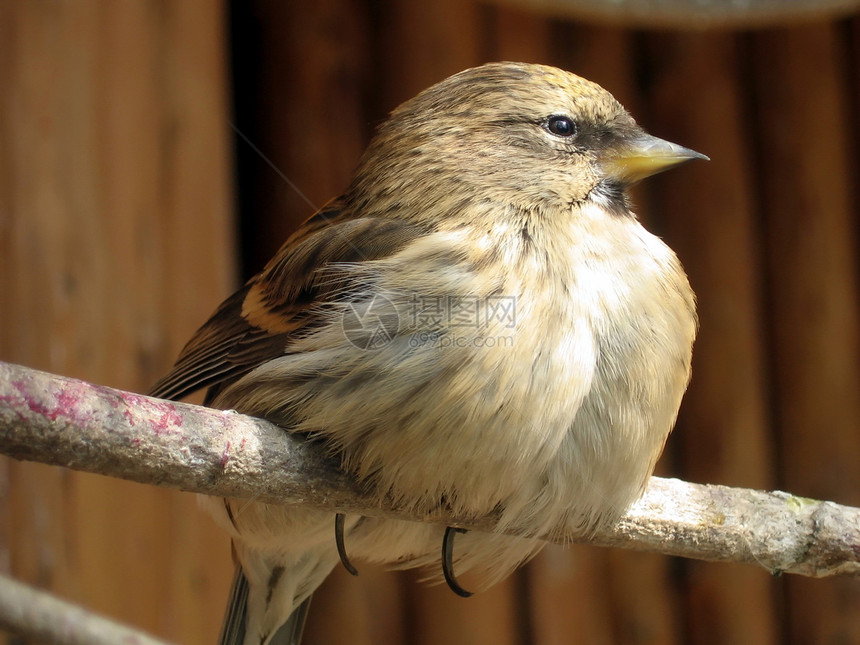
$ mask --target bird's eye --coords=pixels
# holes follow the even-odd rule
[[[553,134],[562,137],[571,137],[577,133],[577,126],[573,120],[566,116],[552,116],[547,119],[546,125],[546,129]]]

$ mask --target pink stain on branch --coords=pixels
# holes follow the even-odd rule
[[[17,379],[10,382],[16,394],[6,395],[2,399],[14,409],[22,409],[26,406],[29,411],[51,422],[68,423],[79,426],[87,426],[101,413],[92,407],[95,400],[99,401],[112,410],[120,411],[128,427],[139,427],[142,433],[150,429],[158,436],[180,433],[184,419],[173,403],[150,398],[139,394],[124,392],[72,379],[63,379],[62,387],[52,388],[48,390],[41,389],[28,379]]]
[[[145,421],[149,419],[141,419],[146,413],[149,401],[143,396],[138,394],[127,392],[120,392],[122,403],[125,407],[122,414],[130,426],[136,426],[138,421]]]
[[[135,426],[139,421],[145,428],[151,428],[156,435],[172,434],[178,432],[183,424],[183,417],[172,403],[165,401],[155,400],[145,396],[126,392],[121,392],[122,400],[126,407],[123,414],[130,426]]]
[[[31,412],[39,415],[50,421],[65,421],[77,425],[84,425],[92,419],[92,411],[87,407],[89,394],[93,387],[85,383],[70,380],[63,389],[54,391],[52,404],[47,402],[51,397],[45,393],[37,393],[27,380],[16,380],[11,383]]]
[[[25,381],[12,381],[12,385],[21,396],[23,400],[31,411],[52,421],[55,421],[58,415],[58,411],[50,409],[41,402],[34,399]]]
[[[163,409],[161,415],[157,421],[153,424],[153,428],[156,434],[178,432],[183,423],[183,419],[181,415],[176,409],[174,405],[166,402],[157,405]]]
[[[230,459],[230,454],[231,442],[227,441],[224,449],[222,453],[220,461],[220,465],[222,470],[226,469],[226,467]]]

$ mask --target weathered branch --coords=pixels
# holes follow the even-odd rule
[[[26,639],[56,645],[114,645],[121,643],[127,645],[168,645],[164,641],[156,639],[146,634],[90,612],[78,606],[4,576],[0,575],[0,629],[20,636]]]
[[[349,513],[440,523],[478,530],[492,530],[495,519],[455,517],[440,511],[430,516],[418,516],[378,499],[343,473],[315,444],[297,440],[272,424],[243,415],[155,399],[0,362],[0,451],[17,459],[38,461],[147,483],[220,496],[254,498],[273,503],[309,505]],[[706,560],[756,563],[775,573],[792,573],[820,577],[838,574],[860,576],[860,509],[802,498],[781,492],[766,492],[653,478],[643,497],[616,526],[590,537],[587,542]],[[561,542],[581,542],[582,536],[563,535]]]

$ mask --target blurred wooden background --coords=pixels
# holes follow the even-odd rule
[[[858,196],[860,124],[860,19],[848,16],[749,30],[648,30],[548,16],[490,3],[326,0],[316,3],[94,0],[78,2],[0,0],[0,359],[141,392],[167,369],[184,341],[230,290],[263,264],[296,224],[343,187],[375,124],[396,104],[455,71],[493,59],[550,63],[584,75],[610,89],[650,132],[709,154],[713,162],[691,165],[651,180],[637,191],[638,211],[680,254],[699,297],[702,322],[691,386],[660,471],[695,481],[786,490],[860,506],[860,304],[858,300]],[[777,578],[750,567],[698,563],[583,546],[548,549],[518,575],[470,601],[416,583],[416,576],[363,567],[357,580],[337,570],[314,600],[306,644],[526,645],[601,644],[860,644],[860,581]],[[37,465],[0,460],[0,569],[184,645],[215,643],[231,570],[228,542],[196,508],[193,496]]]

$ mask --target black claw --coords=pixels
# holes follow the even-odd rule
[[[335,520],[335,534],[337,551],[342,564],[349,573],[354,576],[358,576],[358,571],[352,564],[347,556],[344,541],[344,527],[345,515],[337,512]]]
[[[462,597],[467,598],[474,594],[466,590],[456,581],[453,571],[453,550],[454,536],[458,533],[466,533],[465,529],[450,527],[446,527],[443,540],[442,555],[442,564],[444,579],[451,590],[458,595]]]

